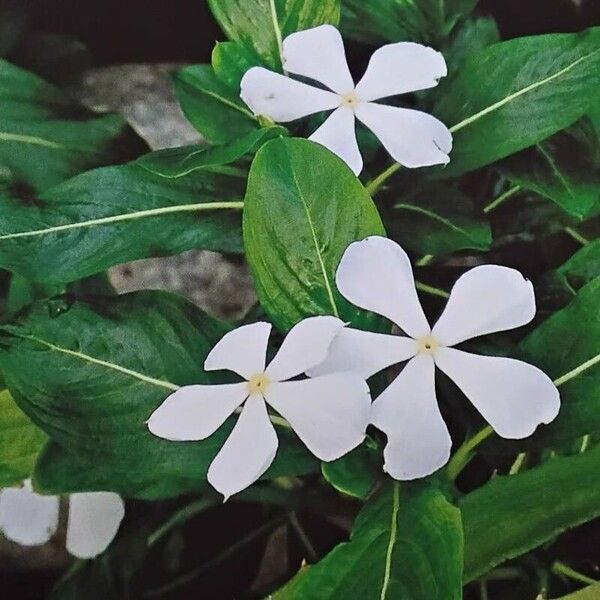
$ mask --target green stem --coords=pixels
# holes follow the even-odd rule
[[[583,246],[587,245],[590,241],[588,240],[580,234],[574,229],[570,227],[566,227],[565,226],[564,231]]]
[[[492,427],[488,425],[482,429],[473,436],[465,441],[458,449],[449,462],[446,468],[447,477],[453,482],[469,463],[472,459],[474,455],[473,450],[494,433]]]
[[[551,570],[555,574],[563,575],[580,583],[588,585],[593,585],[599,582],[594,579],[576,571],[570,567],[559,561],[556,561],[553,565]]]
[[[399,163],[393,163],[381,173],[365,185],[368,193],[372,196],[377,192],[383,183],[397,171],[402,167]]]
[[[494,200],[490,203],[484,207],[483,212],[486,214],[490,212],[507,200],[522,190],[521,186],[516,185],[500,195]]]
[[[434,255],[428,254],[423,256],[415,263],[416,266],[423,267],[429,265],[434,258]]]
[[[307,553],[307,557],[311,563],[316,563],[318,560],[318,554],[312,543],[310,539],[301,525],[299,521],[295,512],[291,512],[289,516],[289,520],[291,525],[299,539],[305,548]]]
[[[418,281],[416,281],[415,284],[416,288],[419,290],[432,295],[443,298],[449,298],[449,293],[442,289],[431,286]]]

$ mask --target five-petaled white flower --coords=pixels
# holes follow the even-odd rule
[[[69,497],[69,509],[66,540],[66,547],[71,555],[84,559],[93,558],[104,551],[115,537],[124,516],[124,505],[122,499],[116,494],[109,492],[72,493]],[[6,488],[0,491],[0,531],[9,539],[24,546],[32,546],[44,544],[53,536],[58,527],[60,498],[56,496],[42,496],[33,491],[30,480],[26,480],[21,488]]]
[[[331,345],[327,360],[307,374],[318,377],[327,372],[351,369],[367,378],[389,366],[409,360],[395,380],[372,403],[371,422],[387,434],[388,442],[384,451],[385,469],[395,479],[412,479],[426,476],[444,465],[449,457],[452,442],[437,405],[434,379],[435,365],[452,379],[497,433],[504,438],[521,439],[531,434],[539,424],[551,422],[558,414],[560,403],[558,389],[541,370],[527,363],[510,358],[476,355],[451,347],[468,339],[521,326],[532,320],[535,314],[535,298],[532,284],[514,269],[495,265],[478,266],[463,274],[454,284],[445,310],[431,329],[417,297],[410,261],[401,247],[385,237],[370,237],[351,244],[345,251],[336,274],[337,289],[353,304],[388,318],[410,337],[382,334],[344,328]]]
[[[355,85],[347,64],[342,37],[338,30],[330,25],[322,25],[315,28],[290,34],[283,42],[283,67],[288,72],[315,80],[329,89],[323,89],[297,81],[261,67],[253,67],[246,72],[241,82],[241,97],[255,114],[266,116],[277,122],[288,122],[325,110],[335,110],[309,139],[324,145],[346,162],[357,176],[361,171],[363,163],[355,135],[355,117],[372,131],[395,160],[406,167],[413,168],[448,163],[452,144],[452,136],[446,126],[433,116],[420,111],[376,103],[372,101],[434,87],[448,73],[443,54],[425,46],[407,41],[386,45],[375,51],[361,80]]]
[[[278,440],[267,410],[266,403],[288,421],[295,432],[313,454],[325,462],[339,458],[362,442],[369,419],[370,401],[369,389],[364,379],[355,373],[334,373],[311,379],[288,381],[323,361],[336,334],[343,326],[343,322],[334,317],[323,316],[304,319],[290,330],[273,360],[266,366],[267,348],[271,325],[265,321],[242,326],[226,334],[209,353],[204,364],[205,370],[230,370],[244,378],[244,382],[218,385],[192,385],[183,387],[168,397],[149,419],[148,426],[153,435],[173,441],[203,440],[214,433],[234,411],[243,405],[240,415],[230,435],[210,465],[207,477],[212,486],[227,498],[254,483],[271,465],[278,447]]]

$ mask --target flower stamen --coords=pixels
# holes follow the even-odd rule
[[[417,346],[417,350],[419,354],[433,355],[439,347],[440,345],[438,341],[430,335],[421,338],[416,340]]]
[[[264,373],[259,373],[254,375],[249,379],[247,384],[248,390],[250,395],[258,394],[263,395],[266,391],[270,385],[271,381],[268,376]]]
[[[360,97],[353,91],[349,92],[340,96],[340,105],[347,107],[353,110],[361,103]]]

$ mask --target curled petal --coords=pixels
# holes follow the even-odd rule
[[[224,495],[224,500],[246,488],[259,479],[272,463],[278,447],[278,442],[274,428],[270,421],[264,400],[261,396],[253,395],[248,398],[237,422],[230,435],[212,462],[208,470],[207,479],[216,490]]]
[[[415,355],[417,350],[415,340],[406,337],[363,331],[346,327],[339,331],[331,345],[325,361],[306,372],[309,376],[314,377],[325,374],[350,371],[358,374],[367,379],[378,372],[387,367],[407,360]]]
[[[147,423],[150,432],[158,437],[173,441],[192,441],[203,440],[214,433],[234,411],[238,407],[243,403],[248,394],[247,382],[233,384],[211,385],[196,385],[184,386],[169,396],[152,414]]]
[[[530,281],[526,280],[520,272],[511,268],[495,265],[482,265],[469,270],[458,279],[453,287],[445,309],[433,329],[432,334],[443,345],[454,345],[471,338],[499,331],[509,330],[524,325],[532,320],[536,311],[534,290]]]
[[[241,98],[256,115],[266,116],[277,122],[288,122],[322,111],[337,108],[340,104],[339,96],[332,92],[320,89],[268,70],[262,67],[252,67],[245,74],[241,81]]]
[[[356,87],[356,92],[363,101],[371,101],[391,96],[435,87],[438,83],[440,78],[447,75],[447,69],[445,60],[442,54],[429,47],[410,42],[400,42],[383,46],[374,52],[370,60],[364,75]]]
[[[59,509],[59,498],[55,496],[43,496],[36,493],[32,490],[31,482],[27,479],[24,483],[22,488],[7,488],[0,491],[0,531],[9,539],[21,545],[30,546],[45,544],[56,531],[58,525]]]
[[[329,461],[339,458],[361,443],[364,438],[369,416],[370,398],[368,387],[362,377],[352,373],[338,373],[300,381],[291,381],[274,384],[267,390],[266,401],[289,422],[295,432],[311,452],[320,460]]]
[[[336,284],[341,294],[354,305],[376,313],[389,319],[414,339],[430,334],[430,328],[419,301],[415,287],[412,269],[409,258],[401,247],[393,241],[379,236],[371,236],[348,246],[343,255],[336,273]]]
[[[267,376],[274,381],[281,381],[292,378],[325,360],[329,348],[335,336],[344,325],[340,319],[330,316],[317,316],[307,318],[299,322],[289,331],[278,352],[266,369]]]
[[[411,480],[427,476],[442,467],[449,459],[452,443],[447,427],[440,413],[436,398],[434,377],[435,369],[433,360],[430,356],[420,355],[412,359],[394,381],[373,403],[371,413],[371,422],[387,435],[388,441],[384,451],[384,470],[397,480]]]
[[[325,24],[310,29],[293,33],[283,40],[283,68],[289,72],[313,79],[325,85],[338,94],[343,94],[353,91],[354,83],[348,67],[342,38],[338,30],[333,26]]]
[[[436,365],[454,381],[485,419],[500,436],[511,439],[520,439],[531,435],[538,425],[550,423],[558,414],[560,406],[559,391],[548,376],[535,366],[515,359],[477,355],[450,348],[438,348],[435,357]]]
[[[415,168],[448,163],[450,159],[448,155],[452,147],[452,135],[444,124],[434,117],[421,111],[371,103],[362,103],[355,109],[356,117],[374,133],[395,161],[409,168]]]
[[[239,327],[225,334],[213,348],[205,360],[204,367],[206,371],[219,370],[228,370],[237,373],[247,379],[258,373],[262,373],[265,368],[268,341],[272,325],[263,321]]]
[[[343,160],[356,175],[360,174],[363,166],[363,162],[357,142],[355,130],[355,120],[354,113],[349,107],[338,107],[326,120],[309,138],[310,140],[318,143],[324,146]]]
[[[107,548],[114,538],[119,528],[125,512],[123,500],[115,493],[106,492],[72,493],[69,502],[69,513],[67,529],[66,547],[70,554],[83,559],[90,559],[102,553]]]

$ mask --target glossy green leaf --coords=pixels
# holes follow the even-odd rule
[[[335,272],[344,251],[351,242],[372,235],[383,235],[384,231],[378,212],[368,193],[342,160],[320,145],[303,139],[277,139],[265,144],[256,155],[250,171],[244,207],[243,230],[247,257],[262,306],[272,321],[284,332],[304,317],[322,314],[332,314],[354,323],[365,317],[341,297],[335,286]]]
[[[84,170],[130,158],[141,149],[141,144],[136,141],[123,119],[115,115],[94,116],[76,105],[56,88],[31,73],[20,69],[0,59],[0,175],[0,190],[8,188],[16,193],[30,194],[44,190]]]
[[[340,15],[340,0],[207,0],[216,19],[229,39],[245,46],[259,55],[267,66],[277,69],[281,67],[279,48],[280,40],[291,33],[326,23],[337,25]]]
[[[174,77],[174,82],[178,100],[185,115],[191,123],[202,135],[206,141],[216,144],[224,144],[259,127],[259,124],[252,113],[239,97],[239,90],[230,87],[217,77],[212,67],[208,65],[194,65],[178,70]]]
[[[403,247],[421,255],[430,254],[436,256],[464,249],[489,250],[492,237],[490,227],[481,210],[477,210],[470,198],[458,190],[447,186],[431,185],[407,194],[396,202],[386,222],[391,237],[397,240]]]
[[[513,182],[526,189],[531,190],[555,202],[567,212],[581,219],[600,212],[600,139],[590,122],[585,120],[577,123],[568,129],[538,143],[534,146],[511,157],[502,162],[501,168]]]
[[[366,503],[355,522],[350,541],[338,546],[316,565],[306,568],[273,596],[274,600],[342,600],[350,598],[369,600],[459,600],[462,596],[463,538],[460,511],[448,501],[440,491],[434,488],[408,484],[402,487],[394,482]]]
[[[0,394],[0,488],[18,484],[30,476],[37,458],[47,438],[45,434],[31,422],[29,418],[17,407],[8,391],[4,389]]]
[[[563,531],[594,518],[600,514],[600,487],[597,483],[600,466],[600,446],[583,454],[564,458],[555,458],[542,466],[520,474],[494,478],[487,484],[465,496],[459,505],[462,511],[465,541],[465,582],[471,581],[483,575],[506,560],[519,556],[550,540]]]
[[[438,172],[444,177],[457,175],[486,165],[531,146],[572,124],[586,113],[591,105],[600,100],[600,27],[582,33],[572,34],[554,34],[520,38],[496,44],[471,55],[447,89],[433,112],[450,127],[454,135],[454,144],[449,165]]]
[[[9,196],[0,194],[0,266],[32,280],[59,283],[69,282],[100,272],[113,265],[141,258],[174,254],[193,248],[232,252],[241,251],[240,213],[244,182],[243,173],[230,167],[208,167],[175,179],[159,176],[135,162],[129,164],[86,172],[38,196]]]
[[[247,154],[254,153],[267,141],[287,134],[287,130],[283,127],[273,126],[252,131],[226,144],[217,146],[195,145],[172,148],[152,152],[138,159],[137,164],[149,171],[163,177],[176,179],[187,176],[195,171],[226,165],[237,161]]]
[[[597,600],[600,596],[600,583],[596,583],[598,584],[591,585],[585,588],[571,594],[564,596],[556,600]]]
[[[64,493],[81,490],[112,490],[131,497],[154,498],[173,496],[201,489],[205,484],[206,469],[233,425],[233,418],[208,439],[198,442],[170,442],[153,436],[144,424],[150,415],[178,385],[215,382],[215,375],[208,376],[202,369],[204,359],[214,344],[226,330],[224,325],[210,318],[184,299],[164,292],[148,291],[116,297],[90,299],[85,302],[62,297],[37,304],[16,322],[2,327],[0,363],[8,388],[19,405],[54,441],[40,459],[34,477],[37,487],[48,493]],[[287,429],[279,433],[280,452],[268,475],[296,474],[313,468],[315,462]]]
[[[226,84],[233,90],[240,91],[240,83],[242,78],[246,71],[255,66],[262,66],[262,60],[248,47],[235,42],[218,42],[215,46],[212,53],[211,61],[214,71],[218,78]]]

